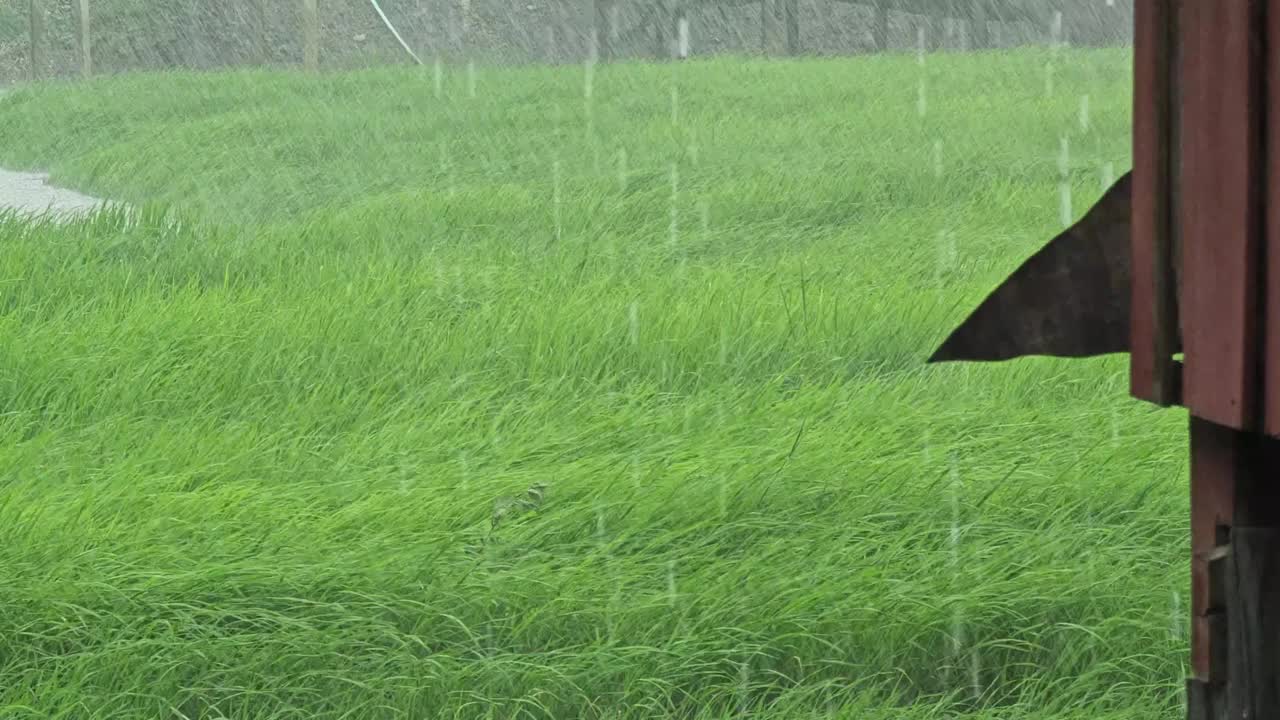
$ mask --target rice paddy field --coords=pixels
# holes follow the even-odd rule
[[[423,71],[403,68],[309,77],[284,71],[132,75],[22,88],[0,98],[0,167],[50,171],[58,184],[136,205],[65,224],[0,214],[0,718],[384,718],[1157,719],[1182,713],[1188,545],[1185,416],[1128,399],[1125,357],[924,366],[934,346],[1000,279],[1063,227],[1063,182],[1077,218],[1129,164],[1130,56],[1126,50],[1017,52],[790,61],[722,59],[667,65]],[[541,505],[490,528],[495,500],[545,484]]]

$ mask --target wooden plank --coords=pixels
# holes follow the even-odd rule
[[[1230,655],[1227,700],[1229,718],[1280,718],[1280,653],[1275,652],[1280,646],[1280,527],[1237,527],[1232,530],[1230,617]]]
[[[1263,394],[1264,408],[1263,431],[1272,436],[1280,436],[1280,126],[1273,120],[1267,127],[1265,167],[1267,194],[1264,222],[1265,261],[1263,267],[1264,284],[1263,339],[1264,349]],[[1280,74],[1273,69],[1280,66],[1280,0],[1269,0],[1266,13],[1266,50],[1265,67],[1269,69],[1266,75],[1265,102],[1267,118],[1280,118]]]
[[[1186,688],[1188,707],[1187,720],[1220,720],[1224,717],[1225,707],[1223,688],[1197,679],[1189,679]]]
[[[1175,146],[1176,120],[1173,110],[1171,67],[1174,54],[1173,14],[1171,0],[1135,0],[1134,77],[1132,135],[1133,159],[1132,226],[1131,235],[1130,392],[1134,397],[1161,405],[1176,404],[1177,371],[1172,360],[1177,342],[1177,294],[1170,279],[1174,261],[1171,213],[1172,191],[1171,153]]]
[[[1183,403],[1197,416],[1234,429],[1256,429],[1260,407],[1259,358],[1259,280],[1262,221],[1261,202],[1261,119],[1262,110],[1261,1],[1211,2],[1180,0],[1177,11],[1178,136],[1177,196],[1195,201],[1180,202],[1174,210],[1181,239],[1182,286],[1180,311],[1184,352]]]
[[[1224,427],[1192,416],[1189,421],[1191,461],[1190,473],[1192,566],[1191,571],[1191,663],[1194,676],[1203,681],[1222,682],[1225,669],[1220,662],[1223,657],[1221,618],[1225,602],[1221,596],[1221,583],[1214,583],[1215,554],[1228,540],[1234,512],[1237,474],[1242,464],[1242,449],[1239,442],[1240,434]]]
[[[47,39],[46,28],[46,18],[43,0],[30,0],[29,11],[29,44],[30,75],[33,82],[38,81],[43,75],[46,62]]]
[[[78,8],[78,41],[80,53],[82,78],[89,79],[93,73],[92,38],[90,4],[89,0],[78,0],[76,7]]]
[[[319,46],[320,36],[318,6],[318,0],[302,0],[302,15],[303,55],[304,67],[309,71],[317,71],[319,66]]]

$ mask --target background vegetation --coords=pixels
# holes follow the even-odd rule
[[[1128,400],[1124,358],[933,367],[921,363],[945,331],[1031,251],[1059,230],[1059,179],[1066,178],[1077,216],[1100,192],[1105,166],[1128,167],[1129,57],[1126,51],[1026,52],[997,55],[894,57],[776,63],[731,59],[664,67],[625,64],[596,68],[587,102],[582,68],[485,70],[448,72],[436,97],[431,73],[399,68],[315,77],[263,72],[139,75],[22,89],[0,98],[0,166],[52,170],[55,182],[146,206],[140,217],[116,210],[65,226],[0,217],[0,684],[0,717],[439,718],[1166,718],[1180,711],[1186,584],[1185,416]],[[493,499],[547,482],[544,507],[488,534]],[[926,116],[916,115],[919,74],[929,90]]]

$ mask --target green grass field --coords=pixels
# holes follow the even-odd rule
[[[465,72],[448,70],[438,100],[432,73],[397,69],[316,78],[264,73],[129,76],[24,89],[0,99],[0,167],[44,170],[76,189],[147,205],[139,219],[112,210],[70,225],[0,220],[0,718],[982,718],[1169,718],[1181,711],[1188,539],[1184,415],[1128,400],[1125,358],[927,367],[921,363],[951,325],[1030,252],[1059,230],[1059,139],[1066,134],[1076,217],[1101,193],[1100,166],[1128,167],[1130,57],[1123,51],[1069,52],[1056,61],[1051,93],[1045,86],[1046,51],[929,58],[923,72],[909,56],[797,62],[729,60],[596,69],[586,102],[583,68],[478,70],[472,99]],[[543,507],[486,535],[495,498],[547,483]],[[917,116],[917,77],[927,73],[927,116]],[[1079,122],[1080,95],[1091,96],[1088,129]]]

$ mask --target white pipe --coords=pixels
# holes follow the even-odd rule
[[[378,0],[370,0],[371,4],[387,28],[394,36],[401,46],[419,65],[425,64],[408,45],[386,15],[380,6]]]

